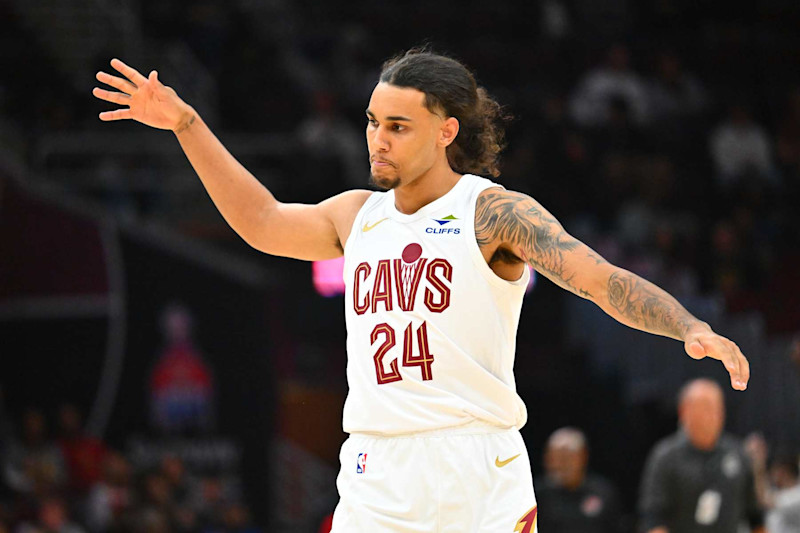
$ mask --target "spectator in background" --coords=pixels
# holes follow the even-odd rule
[[[134,528],[141,528],[145,531],[155,530],[159,531],[184,532],[205,531],[209,523],[201,519],[197,513],[187,506],[181,506],[175,500],[171,484],[164,474],[160,471],[150,471],[144,475],[141,481],[141,502],[131,514],[129,525],[133,525]]]
[[[701,232],[695,216],[685,209],[675,209],[679,202],[677,198],[682,190],[678,180],[675,160],[666,154],[653,154],[640,160],[637,166],[639,178],[630,185],[635,192],[616,213],[614,236],[618,236],[626,257],[625,264],[627,268],[648,279],[654,280],[681,301],[692,299],[698,294],[700,281],[694,267],[692,257],[695,239]]]
[[[253,525],[249,510],[242,503],[232,503],[225,508],[223,520],[224,526],[221,530],[227,533],[260,533],[259,529]]]
[[[69,520],[66,504],[60,498],[54,497],[48,497],[41,502],[38,512],[37,522],[33,524],[25,522],[20,525],[17,529],[17,533],[85,533],[82,528]]]
[[[650,116],[655,123],[666,122],[695,116],[703,112],[706,106],[706,98],[704,89],[698,80],[686,72],[679,57],[673,51],[662,51],[657,57],[655,76],[647,83],[647,88]]]
[[[723,392],[719,385],[709,379],[696,379],[684,386],[679,395],[678,415],[681,427],[677,433],[657,443],[646,463],[642,482],[639,506],[641,531],[648,533],[730,533],[737,532],[743,522],[748,521],[755,533],[763,533],[763,513],[757,502],[754,479],[749,460],[740,443],[732,437],[722,434],[725,417]]]
[[[594,149],[601,153],[611,153],[615,152],[632,156],[641,153],[645,147],[644,142],[645,138],[628,100],[619,96],[613,96],[607,104],[608,112],[607,119],[602,127],[593,131],[592,142]]]
[[[647,158],[640,166],[641,177],[630,184],[636,193],[619,210],[616,216],[615,231],[623,245],[629,250],[635,250],[639,253],[644,249],[652,246],[656,232],[666,224],[675,224],[680,221],[675,212],[669,209],[672,198],[677,188],[675,174],[674,163],[669,157],[661,155]]]
[[[60,437],[58,442],[67,467],[68,479],[68,487],[74,491],[76,496],[84,496],[92,486],[101,479],[104,459],[107,453],[107,449],[104,443],[100,440],[83,432],[81,416],[76,406],[69,404],[63,404],[59,410],[59,423]]]
[[[770,475],[771,481],[776,490],[772,507],[767,516],[767,529],[769,533],[795,533],[800,532],[800,476],[797,455],[774,460],[770,468]]]
[[[165,514],[157,510],[150,508],[142,510],[133,523],[130,531],[137,533],[173,533],[174,530],[170,524],[169,519]]]
[[[730,219],[721,219],[714,224],[711,231],[711,245],[707,255],[710,265],[708,284],[713,288],[714,292],[723,296],[729,309],[738,307],[737,300],[741,297],[757,287],[763,280],[763,271],[759,266],[755,251],[744,242],[748,235],[734,224]]]
[[[749,109],[743,103],[730,106],[726,119],[710,134],[710,151],[716,170],[717,179],[722,188],[729,189],[748,179],[754,179],[761,182],[775,182],[771,142],[765,130],[755,122]]]
[[[17,493],[29,494],[46,492],[62,486],[66,478],[66,474],[63,457],[59,448],[46,438],[46,421],[42,412],[35,409],[29,409],[23,414],[22,429],[22,442],[12,443],[9,447],[4,466],[4,476],[8,485]]]
[[[208,527],[218,527],[223,523],[224,513],[226,505],[230,503],[230,497],[227,493],[225,484],[221,478],[216,476],[206,476],[200,482],[199,489],[195,495],[192,507],[198,518],[199,522]]]
[[[184,463],[177,455],[167,455],[161,459],[160,473],[168,484],[172,502],[174,519],[178,524],[179,530],[188,531],[196,529],[197,521],[197,515],[191,507],[193,494],[197,489],[186,470]]]
[[[145,474],[141,482],[141,503],[134,516],[134,524],[152,523],[157,524],[163,521],[171,531],[177,524],[174,501],[173,503],[171,488],[166,478],[160,472],[154,471]]]
[[[630,67],[630,54],[628,48],[621,44],[616,44],[608,50],[604,64],[584,76],[570,98],[570,115],[580,126],[593,128],[605,126],[612,116],[612,103],[618,102],[617,106],[625,108],[634,123],[640,125],[645,124],[649,117],[648,101],[645,87],[639,76]]]
[[[194,489],[194,484],[186,470],[183,460],[179,457],[174,455],[168,455],[162,458],[160,470],[170,487],[175,503],[180,506],[189,505]]]
[[[549,39],[556,41],[562,40],[570,34],[572,29],[571,17],[566,5],[562,0],[545,0],[540,3],[541,15],[541,28],[544,35]]]
[[[115,452],[107,452],[103,464],[103,478],[92,486],[88,499],[86,513],[86,523],[92,532],[120,531],[123,527],[127,513],[131,508],[133,501],[133,496],[130,484],[130,466],[126,459],[120,454]]]
[[[744,441],[744,449],[750,460],[751,467],[754,475],[754,486],[756,493],[757,500],[762,509],[767,509],[772,506],[768,475],[767,474],[767,461],[769,453],[768,445],[764,437],[759,433],[755,432],[748,435]]]
[[[617,492],[610,482],[598,476],[587,473],[589,455],[585,436],[579,429],[565,427],[554,432],[548,440],[544,457],[546,476],[544,482],[537,486],[537,501],[542,511],[538,518],[543,531],[551,531],[561,533],[616,533],[622,530],[621,514]]]

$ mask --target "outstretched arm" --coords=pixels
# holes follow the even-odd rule
[[[155,128],[173,131],[186,155],[216,206],[229,225],[251,246],[269,254],[312,260],[332,258],[342,255],[344,243],[355,215],[369,194],[369,191],[352,191],[341,194],[316,205],[286,204],[277,201],[271,193],[228,152],[194,109],[178,97],[176,92],[159,81],[157,72],[153,70],[147,78],[118,59],[113,59],[110,65],[124,77],[113,76],[104,72],[98,72],[97,80],[114,88],[120,92],[96,88],[92,92],[97,98],[127,107],[101,113],[100,120],[108,121],[132,119]]]
[[[524,194],[493,188],[485,190],[479,197],[476,208],[476,233],[479,244],[505,250],[528,264],[560,286],[595,303],[608,314],[620,322],[634,328],[683,341],[687,354],[696,359],[710,357],[721,361],[729,372],[734,389],[745,390],[749,376],[749,364],[735,343],[713,332],[709,325],[695,318],[668,293],[637,275],[609,263],[590,248],[567,233],[556,219],[536,201]]]

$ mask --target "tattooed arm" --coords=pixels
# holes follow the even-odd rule
[[[590,248],[567,233],[557,220],[539,204],[527,195],[492,187],[481,193],[476,204],[475,232],[478,242],[482,249],[506,262],[527,263],[556,284],[584,298],[591,300],[612,317],[624,324],[637,329],[683,341],[688,354],[695,359],[710,357],[722,361],[731,375],[731,385],[737,389],[745,389],[749,376],[748,362],[735,343],[713,332],[709,325],[695,318],[674,298],[665,291],[637,275],[609,263]]]

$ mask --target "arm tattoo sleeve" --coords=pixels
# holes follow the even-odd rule
[[[556,219],[533,199],[524,194],[501,190],[488,190],[477,199],[475,225],[476,237],[481,247],[496,242],[562,287],[578,295],[592,300],[613,317],[630,326],[646,331],[679,339],[684,337],[689,327],[699,322],[670,295],[655,285],[632,273],[609,264],[591,249],[567,233]]]
[[[622,269],[617,269],[608,279],[608,300],[611,307],[621,315],[640,328],[645,330],[670,336],[675,338],[682,339],[691,325],[698,321],[671,296],[660,288],[636,275]]]
[[[593,297],[590,293],[574,283],[576,272],[569,268],[566,255],[576,251],[582,244],[566,232],[557,220],[532,199],[524,194],[508,191],[499,190],[485,193],[480,196],[477,203],[475,229],[479,245],[485,245],[498,240],[511,246],[515,255],[558,284],[584,297]],[[588,255],[597,263],[605,262],[602,258],[584,246]]]

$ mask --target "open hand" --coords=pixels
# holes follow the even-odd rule
[[[108,121],[132,119],[155,128],[175,131],[183,126],[194,114],[190,106],[181,100],[173,89],[160,83],[156,70],[150,72],[149,77],[145,77],[135,69],[116,59],[111,59],[111,66],[125,77],[121,78],[101,71],[96,76],[98,81],[120,90],[120,93],[95,87],[92,94],[99,99],[128,107],[100,113],[99,118],[104,121]]]
[[[732,387],[738,390],[745,390],[750,376],[749,363],[737,345],[732,341],[715,333],[708,326],[688,331],[685,340],[685,350],[690,357],[698,360],[707,357],[721,361],[729,373]]]

